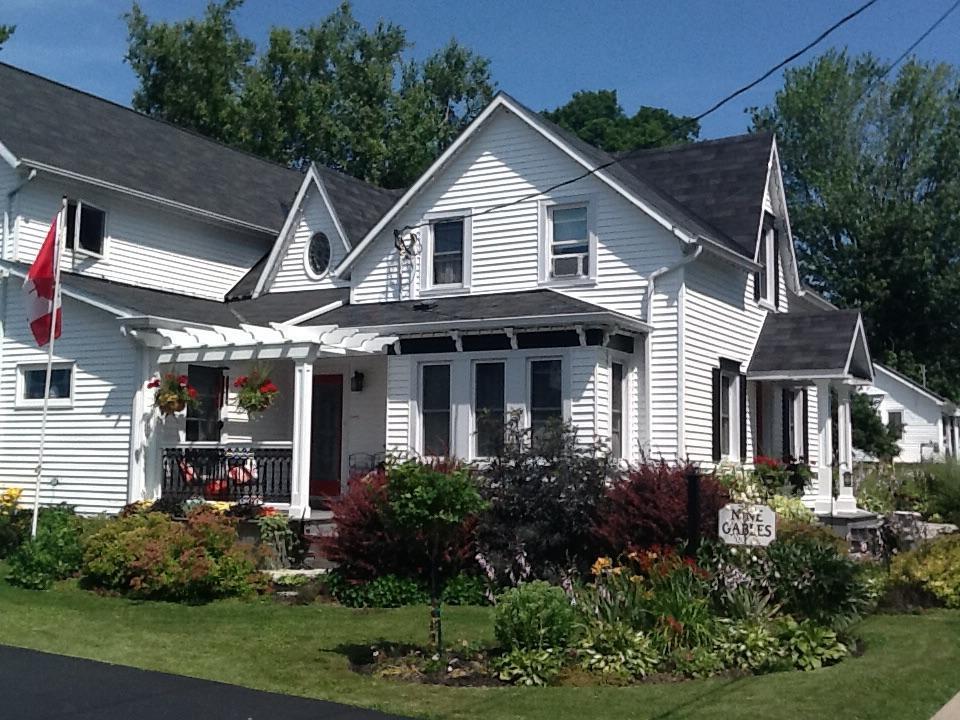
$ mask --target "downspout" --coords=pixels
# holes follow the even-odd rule
[[[679,461],[684,453],[684,428],[683,421],[685,372],[684,366],[683,288],[678,296],[677,348],[678,354],[677,385],[677,452]],[[687,251],[681,259],[672,265],[664,266],[653,271],[648,277],[645,317],[646,323],[655,329],[653,321],[653,308],[656,280],[669,273],[675,271],[696,260],[703,251],[703,245],[697,240],[689,241],[674,228],[674,233],[688,248],[692,246],[692,250]],[[648,333],[645,343],[645,385],[648,444],[652,450],[653,440],[652,375],[652,344]]]

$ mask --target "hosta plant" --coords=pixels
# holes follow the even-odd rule
[[[839,661],[848,654],[848,649],[839,639],[835,631],[807,620],[799,622],[786,615],[780,622],[780,630],[778,634],[783,653],[795,668],[802,670],[813,670]]]
[[[527,649],[515,648],[494,661],[493,666],[498,678],[503,681],[526,686],[543,686],[551,684],[559,675],[565,666],[565,658],[562,651],[553,648]]]
[[[584,670],[604,676],[611,676],[626,679],[644,677],[655,669],[659,662],[659,656],[650,640],[643,632],[637,631],[622,623],[613,623],[595,622],[588,625],[577,650],[581,666]]]

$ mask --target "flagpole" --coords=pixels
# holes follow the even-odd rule
[[[31,529],[31,538],[36,538],[37,532],[39,508],[47,423],[56,331],[57,311],[60,305],[60,263],[66,232],[67,197],[63,196],[60,210],[57,217],[57,231],[54,256],[54,290],[51,302],[47,365],[46,370],[38,458],[36,470]]]

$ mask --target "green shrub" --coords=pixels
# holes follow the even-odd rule
[[[941,535],[933,540],[923,543],[914,550],[894,557],[890,571],[891,581],[895,584],[912,586],[932,595],[945,605],[952,608],[960,607],[960,534]]]
[[[192,602],[202,602],[221,597],[245,595],[265,587],[265,578],[256,571],[257,560],[252,547],[238,543],[235,521],[202,507],[190,511],[185,522],[177,522],[160,513],[137,514],[111,521],[87,539],[83,555],[82,579],[88,586],[120,593],[133,597]]]
[[[449,605],[490,605],[488,585],[484,579],[478,576],[461,573],[447,582],[444,588],[442,596],[442,602]]]
[[[674,651],[669,657],[669,661],[676,673],[693,678],[705,678],[722,672],[726,669],[723,661],[713,644],[709,646],[699,646],[692,648],[680,648]]]
[[[770,624],[749,619],[747,620],[725,620],[720,622],[721,631],[716,643],[717,653],[726,668],[743,670],[755,673],[764,673],[784,669],[787,663],[781,650],[779,639]]]
[[[945,462],[939,463],[931,463],[926,465],[928,502],[927,515],[940,521],[960,525],[960,462],[950,459]]]
[[[348,607],[394,608],[409,605],[426,604],[429,599],[426,587],[414,580],[393,575],[386,575],[367,581],[355,581],[347,578],[337,571],[333,571],[326,576],[327,589],[338,602]]]
[[[848,648],[839,641],[836,631],[808,620],[798,622],[787,615],[779,623],[778,639],[784,656],[796,669],[811,670],[836,663],[848,654]]]
[[[62,505],[54,507],[42,508],[38,516],[37,538],[22,543],[9,557],[10,571],[6,580],[12,584],[31,589],[46,589],[56,581],[69,577],[79,570],[82,560],[83,519],[77,516],[72,507]]]
[[[493,666],[500,680],[520,685],[533,686],[543,686],[551,684],[563,670],[565,661],[562,651],[550,648],[529,649],[515,648],[494,661]]]
[[[540,650],[547,649],[562,650],[568,647],[572,639],[576,614],[567,596],[561,588],[553,586],[543,581],[534,581],[509,590],[500,596],[495,613],[495,634],[500,645],[507,650]]]
[[[621,623],[594,622],[588,625],[578,647],[577,652],[582,669],[601,675],[627,679],[644,677],[655,669],[659,662],[659,656],[650,639],[643,633]]]

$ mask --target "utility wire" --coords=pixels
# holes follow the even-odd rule
[[[960,6],[960,0],[956,0],[943,14],[902,53],[885,69],[878,79],[883,79],[902,61],[909,55]]]
[[[661,139],[665,139],[685,126],[697,123],[734,99],[758,85],[779,70],[817,45],[838,29],[874,5],[879,0],[869,0],[856,9],[841,18],[822,32],[818,36],[752,81],[729,94],[704,111],[697,115],[684,120],[670,134],[666,133]],[[595,174],[630,157],[633,153],[627,153],[586,171],[579,175],[555,184],[543,190],[532,193],[502,204],[494,205],[474,215],[476,217],[486,215],[549,193],[557,189],[570,185]],[[397,243],[401,242],[400,237],[404,232],[416,230],[428,226],[430,222],[423,222],[412,226],[408,225],[394,232]],[[960,2],[957,0],[955,6],[945,14],[944,19]],[[932,32],[932,27],[926,34]]]

